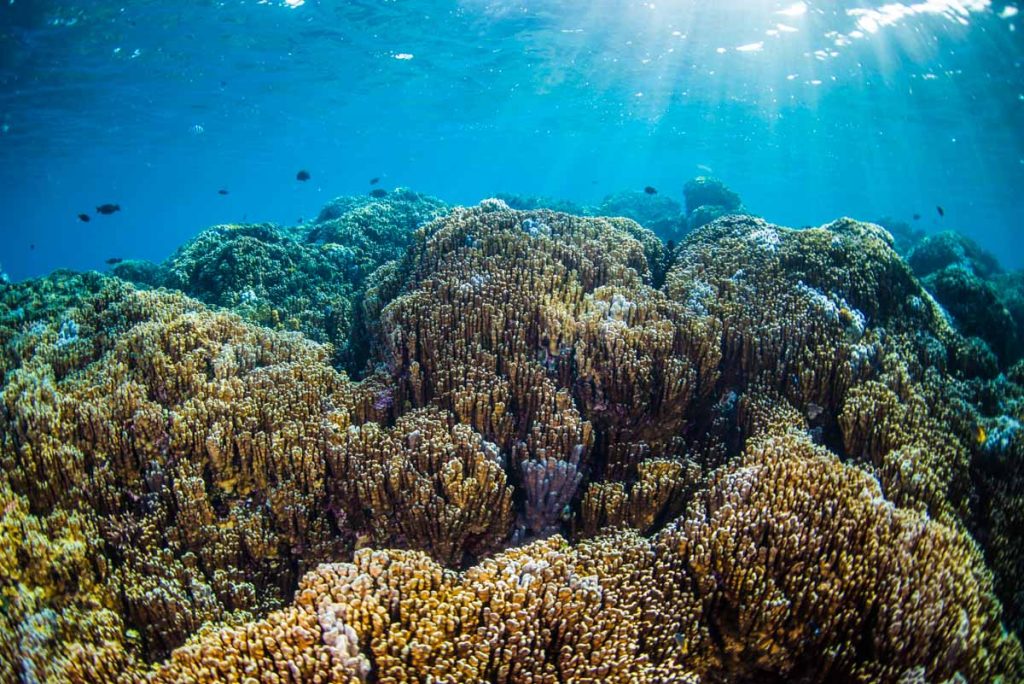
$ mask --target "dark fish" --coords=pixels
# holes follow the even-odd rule
[[[124,260],[118,257],[112,257],[105,260],[105,263],[109,265],[115,265],[123,262]]]
[[[920,220],[921,216],[919,213],[914,213],[913,216],[913,220]]]
[[[34,243],[31,243],[29,246],[30,250],[35,250],[36,246]]]
[[[218,192],[219,195],[225,196],[229,194],[229,191],[226,189],[222,189],[218,190]]]
[[[369,184],[371,185],[375,185],[380,181],[380,177],[375,177],[370,179]]]
[[[296,179],[303,182],[308,180],[312,177],[309,172],[305,170],[300,170],[296,175]]]
[[[97,213],[105,215],[110,215],[121,210],[120,205],[107,203],[99,206],[96,209]]]
[[[85,222],[89,222],[91,219],[89,215],[84,213],[81,213],[77,216],[80,221]]]
[[[388,194],[386,190],[378,188],[373,190],[369,193],[371,197],[379,199],[384,197]]]
[[[645,193],[651,195],[657,194],[657,189],[651,186],[647,186],[643,189]]]
[[[944,217],[944,210],[942,206],[937,206],[936,208],[938,213],[940,217]]]

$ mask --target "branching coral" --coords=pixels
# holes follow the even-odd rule
[[[328,457],[334,495],[346,509],[366,513],[363,525],[369,528],[378,544],[386,545],[401,541],[413,548],[427,550],[439,563],[459,565],[465,553],[476,557],[498,547],[510,528],[512,517],[512,489],[506,485],[506,475],[499,450],[465,424],[454,424],[451,416],[437,410],[427,409],[403,415],[392,430],[385,430],[375,423],[348,428],[337,447]]]
[[[558,536],[501,554],[461,574],[444,570],[420,553],[360,550],[351,563],[324,565],[304,579],[293,607],[248,627],[249,640],[237,628],[209,634],[180,652],[158,672],[160,680],[194,676],[209,661],[222,678],[250,667],[281,668],[270,661],[274,652],[287,652],[305,677],[334,675],[344,681],[493,681],[502,682],[592,680],[621,682],[806,680],[897,681],[917,671],[931,681],[1022,676],[1020,644],[1001,629],[988,575],[975,546],[957,532],[886,502],[870,478],[792,433],[760,437],[740,461],[717,472],[683,518],[649,541],[629,531],[568,547]],[[276,647],[265,651],[259,635],[269,632]]]
[[[228,611],[262,609],[283,599],[307,564],[331,557],[345,546],[324,508],[323,410],[335,407],[338,422],[346,414],[335,392],[347,382],[327,365],[326,350],[303,340],[247,326],[234,316],[195,310],[198,305],[179,296],[127,290],[117,299],[95,298],[72,312],[83,321],[82,332],[100,329],[89,321],[117,320],[123,332],[114,341],[97,332],[81,339],[97,360],[62,378],[58,374],[63,355],[44,343],[4,386],[2,417],[4,479],[42,514],[74,505],[100,516],[94,523],[118,566],[108,579],[128,623],[140,627],[143,646],[154,655],[176,646],[206,620],[222,618]]]
[[[332,368],[331,350],[294,333],[274,332],[168,291],[138,291],[112,278],[74,286],[73,294],[49,308],[45,290],[60,283],[34,283],[10,301],[45,293],[4,334],[7,374],[0,396],[0,599],[0,676],[63,681],[617,681],[621,682],[1014,680],[1024,677],[1024,658],[993,591],[1012,601],[1022,553],[1012,530],[1020,518],[1020,403],[1009,398],[1024,372],[995,377],[995,363],[967,364],[970,348],[894,252],[884,229],[848,220],[797,232],[747,217],[725,217],[693,233],[668,257],[658,239],[632,221],[517,210],[491,199],[473,209],[459,209],[415,231],[402,257],[359,277],[356,305],[370,340],[371,373],[357,383]],[[242,245],[303,255],[298,243],[267,229],[243,229],[222,253],[228,280],[248,277],[229,268]],[[365,209],[367,225],[380,230],[368,201],[339,205],[317,225],[325,228]]]

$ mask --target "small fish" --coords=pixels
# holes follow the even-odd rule
[[[225,196],[229,194],[229,191],[226,189],[219,189],[218,192],[219,195]]]
[[[303,182],[309,180],[311,177],[310,173],[306,170],[300,170],[296,175],[296,179]]]
[[[117,257],[112,257],[105,260],[105,263],[109,265],[114,265],[124,262],[123,258]]]
[[[976,429],[976,433],[975,437],[978,445],[984,445],[987,440],[987,432],[983,426],[978,425]]]
[[[942,206],[937,206],[936,208],[938,213],[940,217],[944,217],[945,212]]]
[[[96,208],[96,212],[105,215],[110,215],[121,210],[120,205],[107,203],[101,205]]]
[[[380,178],[379,177],[375,177],[370,179],[369,184],[371,185],[375,185],[380,182]]]
[[[369,193],[371,197],[379,199],[384,197],[388,194],[386,190],[378,188],[373,190]]]
[[[652,186],[647,186],[644,188],[644,192],[649,195],[653,195],[658,193],[657,189]]]
[[[920,220],[921,216],[919,213],[914,213],[913,216],[913,220],[918,221],[916,220]]]
[[[29,246],[30,251],[31,250],[35,250],[36,246],[35,243],[31,243]]]
[[[89,222],[91,219],[89,215],[84,213],[81,213],[77,215],[78,219],[82,222]]]

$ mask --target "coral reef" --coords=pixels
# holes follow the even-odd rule
[[[818,228],[791,230],[735,213],[697,228],[670,253],[653,233],[627,218],[580,217],[546,210],[517,211],[499,199],[452,211],[399,237],[381,232],[406,210],[362,199],[333,202],[305,236],[267,226],[222,227],[203,234],[168,262],[166,279],[244,317],[167,290],[138,290],[116,278],[64,274],[0,290],[5,368],[0,418],[0,678],[30,681],[495,681],[499,682],[1016,681],[1024,677],[1021,645],[1024,499],[1024,361],[1005,369],[954,326],[878,226],[845,219]],[[230,298],[244,283],[295,316],[335,292],[349,303],[346,327],[326,337],[319,321],[278,325]],[[352,350],[357,327],[366,336],[367,375],[356,382],[337,369],[332,344]],[[740,206],[719,184],[708,181],[690,188],[699,206]],[[350,276],[338,271],[334,236],[362,249]],[[288,292],[254,275],[280,277]]]
[[[362,550],[349,563],[324,565],[303,579],[294,605],[242,630],[233,627],[203,635],[155,672],[155,682],[199,678],[204,671],[226,681],[250,671],[288,672],[278,653],[288,653],[302,677],[336,681],[440,681],[539,681],[684,682],[713,681],[886,681],[1015,678],[1022,677],[1020,644],[1001,627],[988,573],[975,546],[961,534],[886,502],[869,476],[837,460],[795,433],[762,436],[737,462],[716,472],[682,518],[648,540],[631,531],[607,535],[570,547],[558,536],[504,553],[457,575],[418,553]],[[273,635],[276,649],[264,649],[265,635]]]
[[[926,231],[920,228],[915,227],[908,223],[891,217],[885,216],[874,221],[874,223],[883,227],[893,236],[894,242],[893,246],[896,252],[905,258],[917,244],[928,237]]]
[[[678,241],[685,234],[687,227],[686,221],[679,203],[667,196],[659,194],[649,194],[639,191],[624,191],[606,197],[593,210],[594,215],[626,217],[633,220],[654,233],[663,241]]]
[[[542,209],[581,216],[590,215],[593,211],[588,207],[569,200],[538,196],[521,195],[509,193],[497,193],[494,197],[503,201],[511,208],[516,210],[527,211]]]
[[[287,229],[270,225],[225,225],[208,229],[179,249],[168,261],[159,265],[136,261],[123,262],[114,267],[113,274],[141,286],[176,289],[211,305],[227,308],[254,323],[276,329],[299,331],[312,340],[330,343],[334,348],[334,364],[357,373],[363,370],[366,343],[361,306],[367,278],[379,267],[403,254],[413,230],[448,211],[444,202],[400,187],[383,198],[362,197],[339,197],[326,205],[312,224]]]
[[[913,246],[907,257],[908,263],[927,289],[944,307],[964,335],[977,337],[985,341],[1003,364],[1009,364],[1024,355],[1024,333],[1019,296],[1015,296],[1013,274],[1004,274],[994,256],[981,249],[973,240],[953,231],[947,231],[925,238]],[[1019,312],[1015,317],[1008,306]]]
[[[972,273],[983,279],[988,279],[1002,270],[994,256],[986,252],[971,239],[954,231],[945,231],[937,234],[926,236],[915,234],[918,239],[906,253],[908,263],[916,274],[921,277],[931,274],[953,265],[962,265]]]
[[[1005,307],[1012,318],[1018,332],[1018,338],[1024,346],[1024,269],[1011,272],[998,274],[993,279],[996,291]],[[1018,356],[1024,356],[1024,350],[1017,349]]]
[[[81,346],[75,344],[78,324],[69,311],[113,282],[96,273],[75,273],[68,271],[56,271],[47,277],[0,286],[0,377],[21,365],[23,359],[33,355],[37,345],[48,339],[52,351],[71,352]]]
[[[178,250],[164,266],[166,275],[159,285],[178,290],[209,304],[230,309],[255,323],[273,328],[302,331],[310,339],[333,343],[343,358],[353,315],[354,278],[349,275],[358,270],[352,251],[338,244],[318,246],[298,242],[282,230],[270,225],[230,225],[208,229]]]
[[[485,440],[467,425],[456,423],[451,415],[431,408],[402,415],[391,430],[385,430],[375,423],[349,429],[338,447],[329,454],[328,462],[334,498],[346,509],[365,516],[364,526],[372,530],[374,539],[380,544],[400,538],[414,548],[426,549],[437,561],[450,565],[460,565],[466,553],[473,557],[481,556],[500,546],[510,527],[512,516],[512,490],[506,483],[506,474],[498,448]]]
[[[982,279],[961,265],[953,265],[932,273],[922,278],[922,283],[950,313],[963,334],[984,339],[1003,362],[1013,361],[1020,356],[1022,344],[1016,322],[1002,302],[995,285]]]
[[[715,178],[704,176],[700,176],[687,181],[683,188],[688,226],[689,231],[695,230],[720,217],[731,214],[746,213],[738,194],[731,190],[721,181]]]
[[[327,204],[303,237],[305,242],[322,244],[347,254],[350,260],[348,278],[357,287],[383,263],[401,257],[415,230],[448,212],[448,206],[440,200],[403,188],[397,188],[382,198],[368,197],[340,197]]]

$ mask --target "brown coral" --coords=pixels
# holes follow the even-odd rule
[[[796,433],[759,437],[742,460],[719,471],[683,518],[649,541],[630,531],[570,546],[556,537],[502,554],[461,574],[443,569],[419,553],[362,550],[350,564],[324,565],[304,579],[293,607],[247,629],[257,635],[273,629],[275,649],[262,649],[266,639],[246,640],[236,628],[208,635],[182,651],[159,672],[161,680],[194,675],[211,654],[222,675],[273,656],[269,651],[290,653],[305,676],[326,675],[344,661],[347,681],[466,681],[761,681],[771,677],[812,681],[895,681],[917,672],[934,682],[959,675],[971,680],[1024,674],[1019,644],[1002,630],[989,576],[974,545],[959,532],[887,503],[868,476],[814,447]]]
[[[0,674],[66,680],[212,681],[253,678],[334,681],[902,681],[1022,677],[1021,647],[1005,632],[982,552],[970,537],[975,449],[964,442],[971,415],[957,408],[949,374],[962,371],[963,344],[892,252],[883,230],[849,221],[799,233],[736,216],[699,229],[680,249],[663,288],[657,288],[665,250],[631,222],[512,210],[491,200],[420,229],[406,257],[373,277],[364,309],[379,365],[357,384],[329,367],[330,350],[294,335],[269,332],[167,292],[140,293],[112,281],[17,340],[0,412],[0,497],[5,609]],[[999,567],[1013,567],[1013,544],[987,543]],[[985,511],[991,527],[1003,530],[1014,520]]]
[[[467,425],[455,423],[450,415],[435,409],[426,409],[403,415],[390,431],[374,423],[349,428],[328,456],[333,488],[340,505],[349,510],[365,512],[365,522],[378,544],[393,544],[399,541],[413,548],[427,550],[437,561],[450,565],[460,565],[466,553],[476,558],[498,547],[512,526],[512,489],[506,485],[506,475],[500,452]]]

